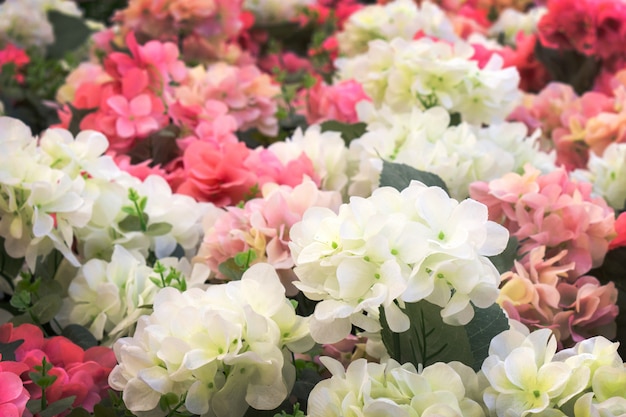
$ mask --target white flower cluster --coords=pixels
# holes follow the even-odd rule
[[[480,180],[487,181],[497,178],[509,172],[521,172],[525,163],[530,163],[547,172],[555,168],[554,155],[539,151],[538,134],[527,137],[527,128],[521,123],[497,123],[485,128],[470,125],[464,122],[457,126],[450,126],[450,115],[444,108],[436,107],[423,111],[416,108],[410,112],[398,113],[384,107],[376,112],[369,103],[363,103],[359,108],[359,117],[368,124],[368,131],[361,137],[350,142],[350,159],[353,173],[350,179],[350,195],[368,196],[378,186],[383,160],[409,165],[417,169],[434,173],[444,180],[451,196],[460,200],[469,196],[469,183]]]
[[[587,165],[587,169],[582,169],[576,170],[570,175],[577,179],[593,183],[593,191],[598,195],[603,197],[611,207],[617,210],[622,210],[626,205],[626,144],[622,143],[611,143],[605,150],[601,157],[592,152]]]
[[[515,38],[520,31],[526,34],[531,34],[536,32],[538,23],[543,15],[547,13],[547,8],[544,6],[532,7],[528,12],[524,13],[512,8],[507,8],[499,15],[497,20],[489,29],[488,34],[492,37],[502,36],[505,44],[512,45],[516,44]]]
[[[83,15],[74,1],[66,0],[7,0],[0,5],[0,45],[7,42],[12,42],[23,48],[34,46],[41,48],[54,42],[53,28],[47,18],[47,11],[54,10],[68,15],[77,16]]]
[[[376,39],[391,40],[395,38],[411,40],[420,30],[426,35],[449,41],[458,39],[451,22],[447,17],[444,11],[435,4],[425,0],[419,6],[412,0],[396,0],[383,5],[368,5],[352,14],[345,22],[343,30],[336,35],[340,54],[344,56],[353,56],[367,51],[369,42]]]
[[[87,327],[97,340],[108,346],[121,337],[131,334],[139,317],[150,312],[150,306],[158,290],[169,285],[181,285],[184,280],[184,288],[202,287],[210,272],[207,267],[201,264],[196,264],[192,267],[186,259],[163,258],[158,261],[166,271],[158,272],[148,266],[142,257],[132,253],[120,246],[116,246],[110,262],[98,259],[91,259],[81,266],[69,285],[68,295],[63,301],[62,309],[56,317],[60,325],[77,324]],[[164,282],[169,272],[178,272],[180,281]]]
[[[383,307],[391,330],[399,333],[408,329],[410,321],[401,309],[405,303],[426,300],[443,308],[441,315],[448,324],[464,324],[470,321],[474,313],[472,304],[484,308],[493,304],[497,298],[500,275],[487,256],[498,254],[505,248],[509,236],[506,229],[488,220],[487,207],[471,199],[459,202],[449,197],[440,187],[429,187],[415,181],[401,192],[389,187],[377,188],[370,198],[352,197],[349,204],[342,204],[337,214],[328,208],[312,207],[305,212],[302,221],[292,227],[290,249],[296,265],[294,270],[299,280],[294,283],[309,299],[321,301],[316,305],[311,321],[311,332],[314,339],[321,343],[335,343],[349,334],[353,324],[370,333],[380,330],[378,315],[379,307]]]
[[[462,41],[452,43],[424,38],[413,41],[396,38],[390,41],[376,40],[370,42],[368,52],[354,57],[337,59],[335,63],[338,68],[341,79],[354,79],[362,84],[365,92],[370,96],[377,107],[387,105],[395,112],[407,112],[416,107],[423,109],[437,106],[441,106],[451,113],[459,113],[462,120],[474,124],[490,124],[503,121],[516,105],[520,97],[520,93],[518,89],[519,75],[515,68],[502,68],[503,61],[500,55],[494,53],[484,68],[480,68],[476,61],[471,60],[474,50],[470,45]]]
[[[47,129],[40,138],[33,138],[29,128],[18,120],[5,117],[0,120],[0,232],[7,254],[14,258],[24,257],[29,268],[33,270],[38,256],[46,256],[56,247],[73,266],[79,266],[82,260],[94,258],[109,259],[115,244],[138,251],[146,258],[151,250],[158,258],[171,255],[179,245],[188,257],[193,255],[200,238],[202,216],[206,206],[198,203],[190,197],[172,194],[170,187],[161,177],[151,176],[143,182],[120,170],[110,157],[104,155],[109,143],[102,134],[92,131],[80,132],[75,139],[66,129]],[[129,198],[129,189],[135,190],[145,201],[139,203],[145,216],[137,216],[134,223],[129,212],[133,205]]]
[[[181,292],[172,288],[163,288],[154,298],[154,312],[149,316],[141,316],[134,337],[119,339],[113,347],[119,363],[110,374],[109,383],[112,388],[123,392],[124,403],[133,412],[153,411],[151,415],[166,415],[158,407],[161,396],[172,393],[184,399],[184,408],[191,413],[205,416],[230,417],[242,417],[249,406],[258,409],[275,409],[288,395],[295,379],[295,369],[291,363],[288,349],[302,353],[312,347],[306,319],[296,315],[293,305],[285,296],[284,290],[274,269],[269,264],[256,264],[246,271],[241,280],[212,286],[205,290],[196,288]]]
[[[339,132],[329,131],[321,132],[321,125],[311,125],[303,132],[299,127],[292,136],[284,141],[275,142],[268,147],[284,163],[297,158],[303,151],[312,162],[314,170],[321,182],[320,186],[321,190],[331,190],[345,192],[345,188],[348,182],[347,171],[347,165],[348,151]]]
[[[485,415],[480,404],[480,398],[471,398],[477,393],[478,380],[473,370],[459,362],[433,364],[418,372],[412,364],[408,363],[401,366],[392,360],[382,364],[368,362],[364,359],[359,359],[351,363],[345,371],[339,362],[328,357],[321,357],[321,361],[332,374],[331,378],[322,381],[315,386],[309,397],[307,410],[309,417],[354,416],[370,417],[385,416],[428,417],[480,417]]]
[[[314,3],[314,0],[244,0],[242,9],[250,11],[254,14],[256,22],[261,23],[275,23],[291,21],[297,14],[300,8],[303,8]]]
[[[500,417],[519,417],[533,415],[565,417],[610,416],[622,416],[626,411],[626,367],[617,353],[618,345],[600,336],[582,341],[572,348],[555,353],[557,346],[556,340],[549,329],[543,329],[530,333],[522,326],[513,326],[513,328],[498,335],[491,342],[489,356],[482,365],[482,372],[490,384],[483,393],[484,402],[492,415]]]

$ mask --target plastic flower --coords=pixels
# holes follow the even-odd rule
[[[191,289],[182,293],[172,288],[164,288],[155,296],[152,315],[141,318],[133,338],[120,338],[113,347],[119,362],[108,378],[112,388],[122,391],[125,404],[133,412],[150,411],[158,415],[166,415],[158,409],[160,397],[171,392],[184,400],[184,409],[195,414],[212,414],[218,416],[243,416],[249,406],[258,409],[274,409],[288,396],[295,378],[295,371],[287,356],[288,350],[305,351],[311,347],[306,321],[295,314],[294,307],[284,296],[284,290],[274,269],[266,264],[256,264],[246,271],[240,281],[233,281],[223,285],[210,286],[207,290]]]
[[[449,364],[437,363],[425,368],[419,373],[411,363],[401,365],[391,359],[386,363],[369,363],[364,359],[359,359],[349,364],[346,370],[340,362],[328,357],[321,357],[321,361],[333,376],[320,382],[313,389],[309,397],[307,410],[310,417],[346,415],[374,416],[378,415],[427,416],[444,416],[448,417],[472,416],[476,417],[485,416],[481,406],[473,399],[468,397],[460,372],[465,375],[475,374],[470,368],[458,362]]]
[[[22,416],[26,408],[26,403],[30,398],[30,394],[23,385],[23,382],[20,377],[21,373],[28,370],[27,366],[23,364],[15,362],[4,361],[0,363],[0,412],[3,416],[12,417],[17,417]]]
[[[293,283],[309,298],[320,301],[316,306],[311,325],[312,336],[320,343],[334,343],[346,336],[353,324],[371,333],[379,330],[378,309],[383,307],[391,330],[399,332],[408,329],[408,319],[401,310],[404,302],[416,302],[423,299],[443,307],[442,316],[449,324],[465,324],[473,317],[472,304],[487,307],[495,301],[500,277],[495,268],[485,256],[498,253],[505,247],[508,236],[504,229],[487,220],[486,207],[471,200],[466,200],[460,203],[449,197],[439,188],[426,186],[418,182],[414,182],[401,193],[389,187],[380,187],[367,199],[354,197],[336,213],[329,209],[318,207],[309,208],[304,214],[302,221],[292,227],[290,249],[296,265],[295,272],[299,280]]]

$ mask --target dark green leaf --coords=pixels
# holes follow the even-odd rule
[[[63,289],[60,283],[54,280],[50,279],[45,279],[40,282],[37,294],[41,297],[48,295],[56,295],[60,297],[63,292]]]
[[[446,185],[440,177],[432,173],[418,170],[405,164],[401,164],[383,161],[383,169],[380,178],[380,186],[390,186],[400,191],[406,188],[410,185],[411,180],[417,180],[428,186],[438,186],[448,193]]]
[[[244,271],[236,264],[234,259],[232,258],[219,264],[218,269],[220,273],[230,280],[240,280],[242,276]]]
[[[74,107],[71,103],[67,103],[72,115],[70,123],[68,129],[75,137],[81,130],[80,125],[83,119],[89,114],[94,112],[98,110],[98,108],[89,108],[87,109]]]
[[[90,417],[93,415],[83,408],[75,408],[66,416],[69,417]]]
[[[25,340],[17,340],[9,343],[0,343],[0,356],[3,361],[16,361],[15,355],[15,351]]]
[[[361,122],[352,124],[344,123],[334,120],[330,120],[322,123],[321,126],[321,132],[330,131],[340,132],[343,139],[347,146],[353,140],[359,138],[365,134],[367,126],[366,124]]]
[[[63,329],[61,335],[66,337],[79,346],[85,350],[98,344],[96,339],[89,330],[82,326],[77,324],[70,324]]]
[[[50,294],[45,296],[40,299],[31,307],[30,311],[33,316],[37,318],[37,319],[40,324],[46,323],[50,321],[54,318],[61,308],[62,304],[62,300],[59,295],[55,294]]]
[[[41,400],[39,399],[32,399],[28,401],[27,400],[26,406],[31,413],[35,415],[36,414],[40,412],[41,408]]]
[[[96,404],[94,407],[94,417],[118,417],[118,413],[117,413],[115,408],[111,406],[105,406],[100,404]]]
[[[486,309],[482,309],[474,307],[475,315],[473,319],[465,327],[470,344],[472,353],[474,360],[474,364],[469,364],[475,371],[479,370],[488,355],[489,345],[493,337],[509,328],[508,321],[501,307],[497,304],[494,304]]]
[[[45,409],[40,412],[39,417],[53,417],[63,412],[63,411],[67,411],[75,400],[76,396],[71,396],[69,397],[63,398],[49,405]]]
[[[47,54],[50,59],[61,59],[69,52],[79,47],[87,41],[92,32],[81,17],[68,15],[51,9],[48,13],[48,20],[51,24],[53,28],[54,39],[54,43],[47,48]]]
[[[172,225],[168,223],[162,222],[158,222],[160,223],[154,223],[149,225],[146,230],[145,234],[149,236],[159,236],[164,235],[168,233],[172,230]]]
[[[592,88],[597,75],[602,67],[602,62],[593,56],[587,56],[574,50],[554,49],[544,47],[539,40],[535,44],[535,56],[547,69],[554,81],[559,81],[571,85],[577,94],[582,94]]]
[[[517,256],[518,242],[518,238],[511,236],[504,251],[497,255],[489,257],[492,262],[500,274],[502,274],[512,269]]]
[[[18,326],[25,323],[32,324],[36,324],[28,313],[27,313],[19,315],[15,316],[14,316],[9,320],[14,326]]]
[[[452,326],[443,322],[440,312],[443,309],[424,300],[416,303],[406,303],[404,311],[410,318],[410,328],[402,333],[395,333],[390,330],[387,323],[383,308],[380,308],[382,331],[381,330],[382,339],[391,357],[400,363],[412,362],[417,368],[421,363],[424,367],[437,362],[459,361],[471,367],[474,361],[467,334],[463,326]]]

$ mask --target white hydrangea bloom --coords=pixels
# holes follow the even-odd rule
[[[261,23],[275,23],[291,21],[297,14],[300,9],[313,4],[315,0],[244,0],[242,9],[250,11],[254,14],[256,22]]]
[[[413,0],[396,0],[383,5],[368,5],[352,14],[345,22],[343,30],[336,35],[340,54],[346,56],[353,56],[367,51],[369,42],[376,39],[391,40],[395,38],[400,38],[408,40],[412,39],[417,32],[422,31],[426,35],[449,41],[458,39],[454,31],[453,25],[441,8],[435,4],[427,1],[418,6]]]
[[[54,10],[68,15],[77,16],[83,15],[75,2],[68,0],[7,0],[0,5],[0,44],[7,42],[15,43],[24,48],[33,46],[42,48],[54,42],[53,28],[47,18],[47,11]]]
[[[210,272],[204,265],[196,265],[192,268],[187,259],[165,258],[158,260],[166,270],[163,274],[154,271],[138,253],[132,253],[120,246],[115,246],[110,263],[99,259],[91,259],[80,267],[68,288],[68,295],[63,301],[63,306],[56,318],[63,327],[69,324],[79,324],[88,328],[95,338],[106,345],[111,345],[120,337],[132,334],[136,323],[140,316],[148,314],[155,295],[160,288],[167,286],[165,282],[158,284],[172,268],[180,273],[180,280],[184,281],[184,288],[202,287]],[[170,285],[180,285],[180,283],[174,282]]]
[[[512,8],[507,8],[500,13],[495,23],[489,28],[488,33],[491,37],[495,37],[502,36],[505,44],[512,45],[516,45],[515,37],[520,31],[526,34],[536,33],[538,23],[542,16],[548,12],[546,6],[531,7],[531,9],[525,13]]]
[[[133,412],[150,411],[152,415],[166,415],[157,408],[162,395],[173,393],[184,399],[185,409],[191,413],[205,416],[230,417],[242,417],[249,406],[258,409],[270,410],[276,407],[288,396],[295,378],[295,371],[289,357],[287,348],[297,351],[305,351],[312,346],[306,320],[296,314],[293,306],[284,295],[284,290],[274,269],[266,264],[256,264],[246,271],[241,280],[213,286],[205,290],[195,288],[182,292],[172,288],[163,288],[154,298],[154,312],[149,316],[141,316],[134,337],[119,339],[113,347],[119,363],[110,374],[109,383],[112,388],[123,392],[125,405]]]
[[[377,188],[370,198],[352,197],[349,204],[343,204],[337,213],[325,208],[313,207],[305,212],[302,221],[292,227],[290,249],[296,265],[295,272],[299,280],[293,283],[309,298],[320,301],[316,306],[311,322],[311,331],[315,340],[321,343],[333,343],[348,335],[353,324],[368,332],[379,331],[378,309],[383,306],[391,331],[404,332],[409,326],[408,317],[400,310],[404,303],[425,300],[443,307],[442,318],[450,324],[466,324],[473,316],[472,304],[486,308],[496,300],[500,275],[486,257],[500,253],[506,245],[508,234],[504,228],[487,220],[487,207],[473,200],[455,201],[438,187],[428,187],[416,181],[401,192],[389,187]]]
[[[610,206],[617,210],[623,209],[626,205],[626,144],[622,143],[611,143],[605,150],[601,157],[591,151],[589,160],[586,169],[575,170],[571,175],[577,179],[593,183],[593,192],[604,198]]]
[[[352,416],[374,417],[379,416],[405,416],[476,417],[485,416],[480,404],[466,396],[464,382],[455,369],[462,369],[464,374],[475,374],[471,369],[459,363],[455,363],[455,367],[442,363],[437,363],[427,367],[419,373],[411,363],[401,365],[392,360],[382,363],[369,363],[364,359],[359,359],[351,363],[346,370],[339,362],[329,357],[321,357],[321,362],[331,371],[332,377],[318,383],[310,393],[307,410],[309,417]]]
[[[344,191],[348,181],[347,172],[347,158],[348,150],[339,132],[329,131],[321,132],[321,125],[311,125],[303,132],[299,127],[291,137],[283,141],[276,142],[270,145],[269,149],[284,163],[298,158],[303,151],[312,162],[315,172],[321,181],[320,188],[324,190]]]
[[[482,69],[471,58],[474,52],[470,45],[460,40],[452,43],[424,38],[412,41],[396,38],[390,41],[376,40],[370,42],[367,53],[350,58],[339,58],[336,62],[341,80],[353,78],[362,84],[365,92],[370,96],[377,107],[388,105],[392,110],[400,112],[410,112],[415,107],[423,109],[437,106],[441,106],[451,113],[459,113],[463,121],[474,124],[489,124],[503,121],[510,112],[517,104],[521,96],[518,88],[519,74],[515,68],[502,68],[503,60],[498,54],[494,54]]]
[[[457,126],[450,126],[450,114],[439,106],[423,111],[414,108],[411,112],[397,113],[385,106],[377,112],[370,103],[363,103],[359,108],[359,115],[368,125],[367,133],[350,143],[349,158],[352,169],[349,191],[351,195],[367,196],[378,187],[383,160],[405,164],[420,170],[434,173],[441,177],[446,184],[451,196],[457,199],[469,197],[469,183],[480,180],[487,181],[497,178],[509,172],[521,172],[525,163],[532,162],[547,172],[555,168],[555,155],[540,151],[537,142],[538,136],[527,137],[527,129],[523,124],[502,122],[485,128],[475,127],[464,122]]]

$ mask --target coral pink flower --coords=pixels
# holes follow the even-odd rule
[[[302,107],[302,111],[306,118],[309,124],[320,123],[327,120],[335,120],[346,123],[354,123],[358,122],[358,118],[356,110],[356,104],[362,100],[371,101],[371,100],[364,91],[361,84],[353,80],[345,80],[333,85],[326,85],[323,80],[319,79],[313,87],[301,91],[298,95],[298,100]]]
[[[57,377],[51,386],[47,388],[46,395],[49,402],[53,402],[72,396],[76,396],[72,406],[82,407],[91,412],[95,404],[99,403],[107,393],[108,387],[108,376],[116,362],[115,355],[111,349],[104,347],[94,347],[85,351],[66,338],[61,336],[45,339],[40,328],[29,324],[23,324],[14,328],[11,322],[0,326],[0,343],[8,343],[20,340],[24,341],[15,351],[16,360],[25,368],[20,371],[21,378],[32,399],[41,398],[41,389],[30,380],[29,372],[36,372],[35,366],[41,366],[43,359],[52,365],[49,374]],[[4,370],[5,365],[3,361],[0,369]],[[3,385],[0,385],[1,394]]]
[[[19,70],[30,62],[30,58],[26,52],[18,47],[11,43],[8,43],[4,48],[0,50],[0,73],[3,66],[9,64],[14,64],[16,72],[14,76],[16,80],[20,83],[24,81],[24,75],[19,72]]]
[[[129,100],[122,95],[111,96],[106,103],[117,113],[116,130],[117,135],[123,138],[137,137],[140,138],[146,136],[159,128],[159,123],[153,113],[152,101],[150,94],[141,94]]]
[[[28,367],[18,362],[6,362],[0,362],[0,414],[4,417],[21,417],[24,413],[27,401],[30,399],[30,395],[23,385],[20,374],[28,370]]]
[[[620,247],[626,246],[626,212],[622,212],[617,218],[615,224],[615,228],[617,235],[609,244],[609,249],[614,249]]]
[[[257,176],[245,165],[245,161],[251,151],[242,143],[225,143],[220,148],[206,142],[195,141],[188,146],[183,155],[183,160],[186,178],[176,192],[189,195],[200,201],[209,201],[219,206],[234,205],[250,196],[251,192],[257,183]]]

